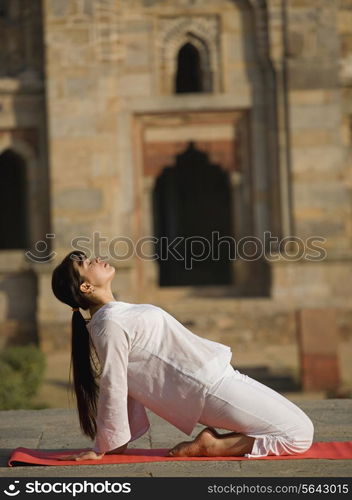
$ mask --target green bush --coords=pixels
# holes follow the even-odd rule
[[[38,347],[33,344],[28,345],[8,347],[0,353],[0,409],[4,410],[12,409],[27,408],[31,407],[30,400],[37,392],[42,382],[45,366],[45,357]]]
[[[7,364],[0,359],[0,409],[2,410],[17,409],[25,407],[27,398],[26,397],[22,380],[22,376],[20,372],[15,371]]]

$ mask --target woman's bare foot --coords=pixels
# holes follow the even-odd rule
[[[193,441],[185,441],[178,444],[169,451],[169,456],[207,456],[207,450],[216,444],[217,440],[216,433],[215,429],[208,427],[200,432]]]
[[[170,456],[176,456],[180,457],[185,456],[240,456],[250,452],[252,449],[255,438],[250,437],[239,433],[234,432],[222,435],[217,433],[215,429],[211,427],[205,427],[196,437],[193,441],[185,441],[178,444],[168,452]]]

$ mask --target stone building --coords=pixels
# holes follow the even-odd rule
[[[0,146],[1,192],[0,302],[1,346],[37,338],[45,350],[68,348],[71,311],[52,296],[50,282],[52,269],[72,247],[87,249],[106,257],[117,267],[114,289],[121,300],[159,304],[199,335],[231,345],[234,353],[265,345],[284,344],[297,346],[296,312],[306,308],[333,308],[338,312],[337,333],[340,339],[352,338],[351,296],[352,292],[352,0],[73,0],[0,0]],[[194,260],[192,270],[172,257],[167,260],[152,257],[160,248],[159,239],[196,236],[207,239],[214,232],[220,237],[231,237],[219,249],[219,259]],[[253,250],[253,240],[260,251],[255,258],[226,258],[226,249],[236,256],[240,249],[247,257]],[[329,368],[329,353],[321,352],[321,358]],[[316,330],[316,345],[323,344]],[[202,245],[192,247],[196,254]]]

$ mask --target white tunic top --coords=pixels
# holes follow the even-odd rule
[[[112,301],[101,307],[86,325],[96,350],[102,369],[97,410],[97,432],[94,450],[99,453],[110,451],[138,438],[148,430],[150,425],[145,409],[146,407],[185,433],[190,435],[203,409],[205,396],[209,387],[222,377],[231,360],[232,354],[230,347],[198,336],[190,331],[171,315],[161,308],[150,304],[135,304],[119,301]]]

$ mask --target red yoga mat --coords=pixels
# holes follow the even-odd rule
[[[304,459],[352,459],[352,441],[344,442],[317,442],[313,443],[310,449],[304,453],[289,455],[270,455],[265,457],[251,458],[242,456],[238,457],[232,456],[222,457],[173,457],[167,456],[168,449],[126,449],[123,454],[111,455],[105,455],[101,460],[82,460],[78,461],[70,460],[65,461],[56,459],[59,456],[83,451],[83,449],[68,450],[60,451],[50,451],[31,449],[20,447],[13,450],[8,462],[8,466],[31,465],[52,465],[56,466],[73,465],[121,464],[132,463],[155,462],[194,461],[255,460],[281,460]]]

